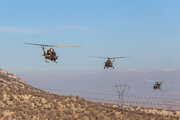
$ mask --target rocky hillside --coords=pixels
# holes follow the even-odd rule
[[[0,119],[5,120],[62,120],[122,120],[161,120],[177,120],[179,119],[178,115],[179,113],[175,111],[174,112],[170,112],[163,110],[159,110],[145,109],[137,107],[128,107],[124,106],[123,110],[118,109],[117,105],[104,104],[100,103],[94,103],[77,97],[73,97],[61,96],[49,93],[43,91],[30,86],[23,81],[9,73],[0,69]]]

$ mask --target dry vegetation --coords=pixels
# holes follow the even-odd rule
[[[51,94],[38,89],[32,87],[26,84],[25,82],[2,70],[0,70],[0,119],[5,120],[62,120],[122,120],[175,120],[179,119],[177,112],[168,112],[164,110],[146,109],[141,108],[137,107],[124,107],[122,111],[118,109],[117,105],[104,104],[98,103],[94,103],[77,97],[73,97],[61,96],[55,94]]]

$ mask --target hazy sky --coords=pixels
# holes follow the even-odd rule
[[[51,1],[47,0],[33,0],[29,1],[19,0],[0,1],[0,50],[1,57],[0,67],[17,75],[28,81],[32,79],[31,84],[41,84],[32,80],[44,79],[43,76],[46,75],[46,79],[58,81],[63,76],[68,76],[78,75],[87,76],[101,74],[103,69],[104,63],[103,59],[90,58],[87,56],[107,56],[111,57],[116,56],[129,56],[129,59],[117,60],[115,63],[115,67],[116,71],[140,71],[179,70],[180,62],[180,32],[180,1],[178,0],[128,0],[55,0]],[[59,57],[58,64],[52,63],[46,64],[42,55],[43,53],[40,47],[36,46],[28,46],[23,44],[23,42],[41,43],[45,44],[60,45],[81,45],[81,48],[57,48],[55,49]],[[54,78],[52,75],[59,76]],[[100,78],[93,78],[97,80]],[[50,76],[48,79],[48,73]]]
[[[66,0],[62,1],[56,0],[50,2],[49,0],[33,0],[29,1],[19,0],[14,1],[5,1],[0,3],[0,21],[1,59],[1,67],[9,70],[13,72],[20,72],[25,71],[29,72],[36,71],[66,71],[66,73],[70,74],[75,71],[88,72],[96,71],[102,69],[105,60],[88,58],[89,55],[102,56],[130,56],[129,60],[121,60],[115,63],[119,69],[140,70],[179,69],[180,63],[180,58],[179,54],[180,48],[180,33],[179,35],[180,27],[180,0],[175,0],[171,1],[167,0],[153,0],[149,1],[139,0],[125,0],[127,1],[112,0],[114,1],[106,0]],[[83,48],[56,48],[57,54],[60,56],[58,65],[53,63],[48,64],[44,63],[41,48],[36,46],[27,46],[23,44],[23,42],[27,42],[62,45],[81,45]]]

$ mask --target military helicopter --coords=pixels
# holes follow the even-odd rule
[[[58,63],[56,60],[58,59],[58,55],[57,57],[55,50],[52,48],[57,47],[81,47],[79,46],[62,46],[48,45],[41,44],[31,43],[23,43],[27,45],[32,45],[41,46],[42,49],[44,53],[42,56],[46,57],[44,58],[47,59],[46,62],[49,63],[47,60],[49,60],[53,62]],[[49,51],[48,49],[46,53],[45,48],[46,47],[50,47]]]
[[[152,83],[153,83],[155,84],[153,85],[153,88],[156,92],[157,89],[161,90],[161,86],[163,83],[163,81],[159,82],[154,82],[156,83],[153,82],[155,81],[148,80],[146,79],[144,80]]]
[[[105,57],[93,56],[88,56],[91,57],[98,58],[107,59],[106,63],[105,61],[104,69],[107,68],[108,69],[109,68],[113,68],[114,70],[113,62],[114,64],[115,59],[127,58],[129,57],[111,57],[113,58],[109,57]]]
[[[156,82],[153,87],[154,90],[158,89],[162,89],[160,88],[163,82]]]

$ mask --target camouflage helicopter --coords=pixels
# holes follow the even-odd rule
[[[153,87],[154,90],[158,89],[162,89],[160,88],[163,82],[156,82]]]
[[[155,84],[153,85],[153,88],[156,92],[156,88],[157,89],[161,90],[161,86],[163,83],[163,81],[159,82],[156,82],[154,83],[154,81],[149,80],[145,79],[147,81]]]
[[[44,58],[47,59],[46,62],[49,63],[47,60],[49,60],[56,63],[58,62],[56,61],[58,58],[58,56],[56,54],[55,49],[54,51],[53,47],[81,47],[79,46],[62,46],[48,45],[41,44],[31,43],[25,43],[23,44],[32,45],[41,46],[42,49],[44,53],[42,56],[46,57]],[[52,47],[46,51],[48,52],[45,51],[45,47]]]
[[[88,57],[93,57],[98,58],[107,59],[106,63],[105,61],[104,69],[107,68],[108,69],[109,68],[113,68],[114,70],[113,62],[114,64],[115,59],[127,58],[129,57],[111,57],[113,58],[109,57],[104,57],[94,56],[90,56]]]

